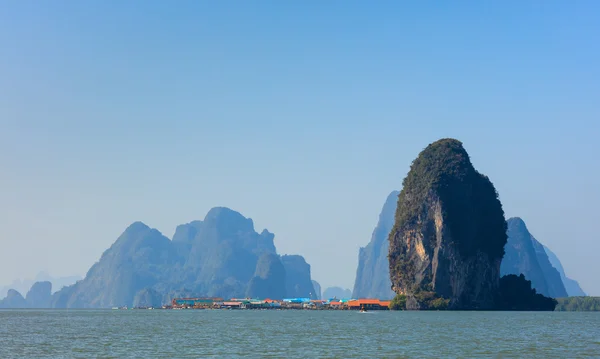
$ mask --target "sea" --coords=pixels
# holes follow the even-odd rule
[[[600,358],[600,312],[393,312],[385,311],[361,313],[353,311],[251,310],[0,310],[0,358],[287,358]]]

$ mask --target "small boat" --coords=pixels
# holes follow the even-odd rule
[[[361,306],[360,313],[366,313],[367,311],[363,306],[362,308]]]

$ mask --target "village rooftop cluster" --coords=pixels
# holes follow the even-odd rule
[[[168,305],[162,306],[162,309],[293,309],[316,310],[389,310],[390,300],[370,299],[340,299],[334,298],[327,300],[315,300],[308,298],[291,298],[280,300],[267,299],[245,298],[241,299],[235,298],[226,300],[222,298],[205,297],[201,298],[176,298]],[[138,307],[137,309],[156,309],[154,308]]]

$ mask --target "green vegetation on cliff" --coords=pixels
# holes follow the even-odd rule
[[[403,189],[400,193],[394,228],[392,232],[413,226],[420,220],[427,197],[434,193],[438,194],[444,207],[445,220],[462,255],[468,257],[480,250],[495,258],[503,257],[506,240],[506,225],[502,208],[496,191],[488,177],[479,173],[473,168],[468,154],[460,141],[453,139],[442,139],[429,145],[413,162],[410,170],[403,182]],[[473,223],[478,223],[475,229]]]
[[[449,299],[445,299],[439,296],[435,292],[427,291],[421,291],[414,294],[414,298],[419,305],[419,310],[447,310],[449,306]],[[401,294],[397,294],[391,301],[389,306],[390,310],[407,310],[407,299],[406,295]]]
[[[391,301],[389,306],[390,310],[406,310],[406,296],[402,294],[397,294]]]
[[[556,300],[539,294],[532,288],[531,281],[525,279],[523,273],[518,276],[512,274],[501,277],[500,281],[500,285],[497,297],[496,309],[501,310],[528,311],[550,311],[554,310],[557,304]]]

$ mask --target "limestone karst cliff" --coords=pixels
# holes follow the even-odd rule
[[[532,283],[532,287],[539,293],[549,297],[558,298],[568,296],[559,273],[551,264],[543,247],[530,233],[527,228],[524,221],[521,218],[515,217],[507,220],[508,230],[508,240],[504,250],[506,252],[501,265],[501,275],[513,274],[518,275],[522,274]]]
[[[500,265],[507,239],[504,213],[495,188],[489,179],[475,170],[461,142],[453,139],[442,139],[427,146],[412,163],[411,168],[403,183],[403,188],[399,196],[394,226],[390,234],[389,260],[391,281],[395,292],[406,295],[406,308],[411,309],[423,309],[435,300],[444,301],[450,309],[494,309],[494,299],[498,291],[500,275]]]
[[[274,244],[274,235],[265,230],[259,233],[255,231],[253,221],[228,208],[217,207],[210,210],[202,221],[195,221],[178,226],[172,241],[141,222],[137,222],[128,227],[112,246],[103,253],[99,261],[92,266],[84,279],[55,293],[52,298],[51,306],[61,308],[105,308],[119,306],[154,306],[159,303],[166,304],[175,296],[211,296],[227,298],[243,297],[249,294],[279,298],[286,296],[311,296],[314,292],[310,275],[310,267],[302,256],[278,256]]]
[[[367,246],[359,249],[359,259],[354,287],[352,294],[352,298],[370,298],[389,299],[393,298],[395,294],[391,289],[391,284],[389,272],[389,263],[388,259],[389,245],[388,237],[393,226],[397,206],[399,191],[393,191],[388,196],[379,215],[379,220],[372,234],[371,239]]]
[[[549,247],[544,246],[544,249],[552,266],[557,269],[560,275],[568,295],[569,296],[585,296],[587,295],[583,290],[577,281],[567,276],[561,262],[555,253],[548,248]]]

